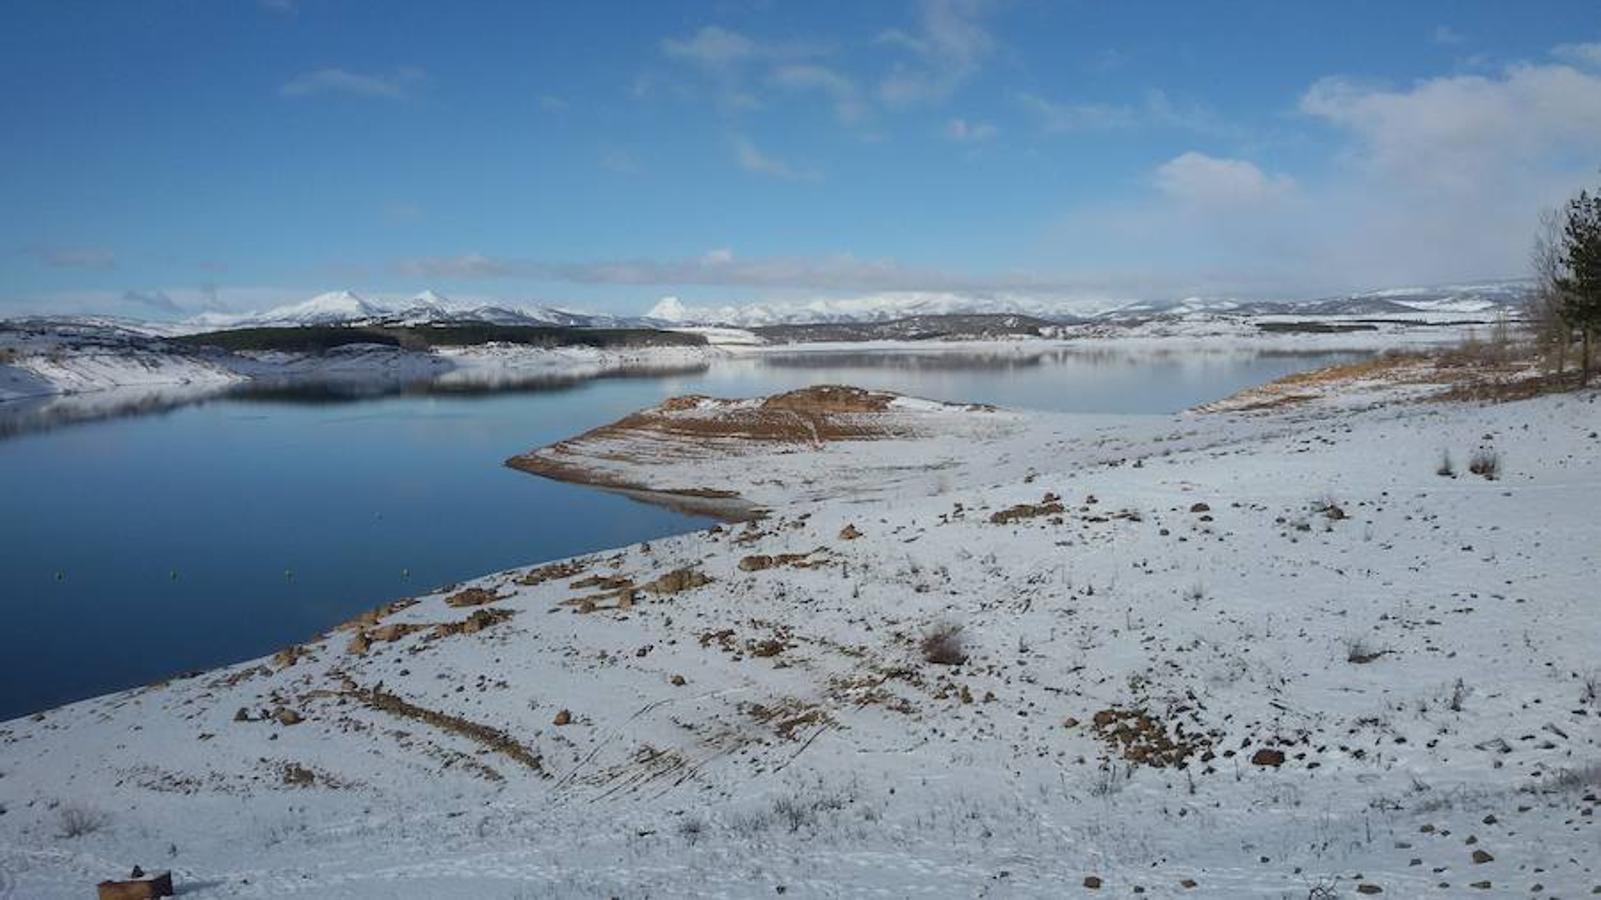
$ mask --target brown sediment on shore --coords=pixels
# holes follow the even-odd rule
[[[508,467],[551,479],[605,489],[642,501],[732,521],[760,518],[766,511],[731,489],[692,485],[672,486],[661,483],[674,463],[693,463],[713,456],[732,457],[770,452],[789,453],[818,449],[835,442],[915,438],[934,434],[918,411],[897,408],[898,394],[839,385],[819,385],[757,399],[726,400],[699,395],[679,396],[566,440],[506,460]],[[992,412],[995,408],[976,404],[934,404],[935,409],[977,413]]]
[[[1388,352],[1362,360],[1295,373],[1194,408],[1194,412],[1266,412],[1323,401],[1349,402],[1364,395],[1377,404],[1436,401],[1504,402],[1573,389],[1576,380],[1544,370],[1543,361],[1513,348],[1471,342],[1461,346],[1428,351]]]

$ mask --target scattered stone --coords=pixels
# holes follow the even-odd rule
[[[1278,767],[1285,763],[1286,755],[1282,750],[1270,748],[1261,748],[1255,752],[1251,758],[1252,765]]]
[[[418,626],[408,623],[391,623],[377,627],[365,632],[366,637],[372,642],[393,642],[415,630]]]
[[[289,763],[284,768],[282,778],[284,784],[296,787],[309,787],[315,784],[315,773],[309,769],[294,763]]]
[[[281,668],[285,668],[295,665],[300,658],[306,655],[305,649],[299,645],[292,645],[278,651],[273,658],[274,664]]]
[[[554,726],[565,726],[571,723],[572,719],[572,715],[569,710],[564,708],[557,712],[553,720]]]
[[[838,534],[839,539],[848,541],[858,539],[864,535],[852,523],[846,525]]]
[[[583,573],[589,564],[585,561],[579,560],[549,563],[531,570],[518,580],[524,586],[536,586],[547,581],[573,578]]]
[[[1096,876],[1086,876],[1083,881],[1083,886],[1088,889],[1093,890],[1098,890],[1102,885],[1102,879]]]
[[[642,590],[655,595],[672,595],[711,583],[713,579],[698,570],[686,567],[669,572],[643,585]]]
[[[1056,495],[1047,493],[1039,504],[1022,503],[993,513],[989,520],[993,524],[1009,524],[1040,516],[1061,514],[1065,512],[1065,508]]]
[[[674,686],[683,686],[687,683],[685,677],[680,674],[674,674],[670,679],[670,683]]]
[[[279,706],[273,712],[273,718],[281,724],[287,726],[292,726],[304,721],[304,717],[298,712],[285,706]]]
[[[1482,849],[1475,849],[1472,854],[1472,861],[1476,864],[1483,864],[1493,861],[1494,857],[1488,852]]]
[[[501,598],[496,592],[480,588],[475,587],[465,589],[449,596],[444,600],[447,605],[455,608],[479,606],[493,602]]]
[[[1368,883],[1364,883],[1357,886],[1356,891],[1361,894],[1378,894],[1383,893],[1383,889],[1379,885]]]
[[[1210,512],[1211,508],[1206,502],[1197,502],[1191,506],[1189,511],[1192,513],[1205,513]]]

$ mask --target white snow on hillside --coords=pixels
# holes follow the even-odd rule
[[[771,518],[486,577],[365,618],[272,657],[0,723],[0,871],[17,897],[74,897],[135,864],[174,871],[184,897],[1063,896],[1093,880],[1105,896],[1384,896],[1578,896],[1601,886],[1601,712],[1594,510],[1601,505],[1601,395],[1594,391],[1498,405],[1392,402],[1377,388],[1359,405],[1331,401],[1250,413],[1131,417],[1013,414],[987,435],[796,444],[674,457],[666,483],[735,490],[776,510]],[[944,417],[994,415],[937,404],[898,404],[937,435]],[[930,662],[919,644],[942,627],[960,627],[960,651]],[[1465,471],[1479,449],[1499,455],[1494,481]]]

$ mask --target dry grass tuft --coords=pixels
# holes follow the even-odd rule
[[[924,660],[934,664],[955,666],[963,664],[968,658],[961,626],[945,623],[937,626],[923,637],[919,645]]]

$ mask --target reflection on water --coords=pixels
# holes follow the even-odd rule
[[[178,388],[76,395],[27,404],[3,404],[0,449],[0,619],[8,625],[8,671],[27,675],[0,679],[0,720],[66,701],[271,652],[379,603],[476,575],[678,533],[710,522],[603,492],[541,479],[503,467],[505,458],[589,429],[676,394],[757,396],[819,383],[848,383],[941,399],[1071,412],[1170,413],[1291,372],[1349,358],[1352,354],[1132,353],[1093,349],[1010,346],[994,350],[781,353],[733,356],[689,368],[611,370],[598,377],[560,376],[258,384],[221,393]]]
[[[279,403],[334,404],[368,401],[385,397],[445,395],[463,397],[565,390],[600,378],[656,378],[696,374],[706,371],[708,363],[668,365],[626,365],[575,373],[554,371],[532,374],[508,370],[459,370],[424,378],[368,377],[351,374],[257,379],[236,385],[141,385],[0,403],[0,439],[95,420],[160,413],[182,406],[220,400]]]

